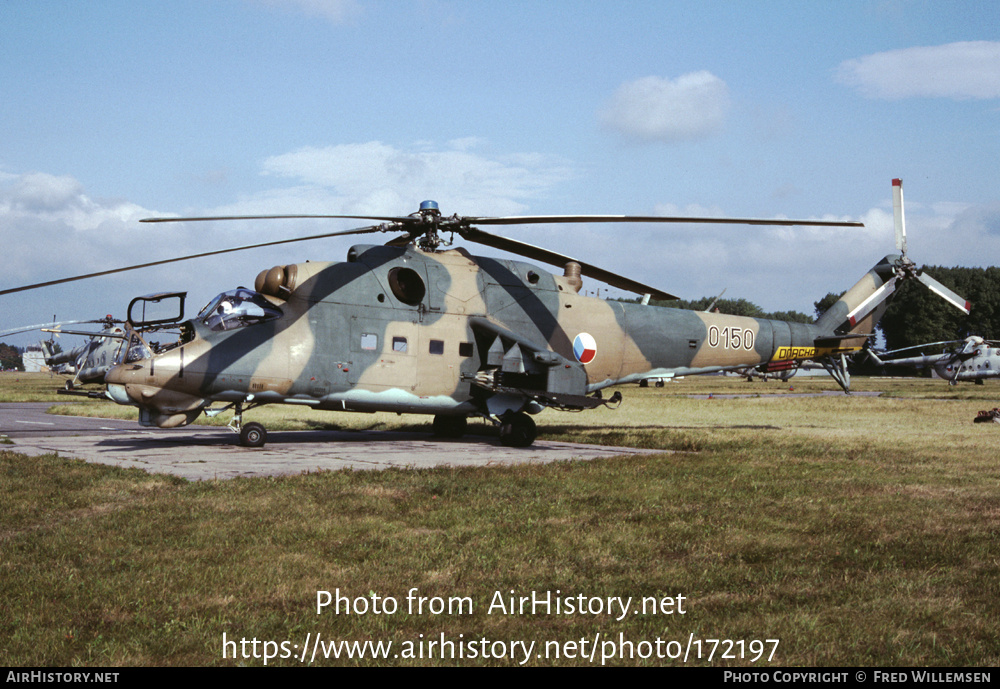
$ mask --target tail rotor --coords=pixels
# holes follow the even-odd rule
[[[902,279],[915,278],[934,293],[959,310],[968,315],[971,309],[971,303],[929,275],[918,269],[916,265],[907,255],[907,250],[903,204],[902,179],[893,179],[893,199],[894,221],[897,249],[901,254],[895,265],[897,278]]]

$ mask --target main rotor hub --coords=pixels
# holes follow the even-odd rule
[[[450,246],[452,242],[443,238],[438,234],[438,230],[442,229],[442,218],[438,203],[432,200],[426,200],[421,202],[417,213],[413,214],[419,222],[427,227],[421,230],[415,240],[418,247],[425,251],[435,251],[442,246]],[[411,236],[415,234],[411,230]],[[448,229],[454,231],[453,227]]]

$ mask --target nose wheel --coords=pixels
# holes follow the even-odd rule
[[[262,424],[255,422],[251,422],[242,426],[239,432],[240,444],[246,447],[258,448],[265,445],[267,438],[267,433],[265,428]]]
[[[262,424],[255,422],[243,423],[244,402],[238,402],[224,408],[215,410],[206,410],[207,415],[214,416],[229,408],[234,408],[234,414],[228,425],[231,430],[238,434],[240,445],[245,447],[258,448],[263,446],[267,440],[267,431]],[[253,396],[249,396],[245,402],[251,402]],[[257,405],[248,405],[252,407]]]

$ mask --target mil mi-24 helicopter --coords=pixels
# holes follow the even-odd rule
[[[942,378],[954,386],[960,381],[973,381],[977,384],[984,384],[984,379],[1000,377],[1000,349],[997,341],[988,341],[979,336],[971,336],[961,340],[931,343],[909,347],[879,354],[873,351],[868,351],[868,355],[879,366],[899,366],[919,368],[930,367]],[[888,359],[884,357],[915,349],[928,349],[946,345],[960,345],[937,354]]]
[[[102,319],[94,320],[74,320],[41,324],[16,328],[0,332],[0,337],[36,330],[61,335],[81,335],[89,337],[88,341],[70,350],[57,352],[53,348],[52,343],[46,340],[40,342],[45,365],[55,373],[74,374],[73,378],[66,381],[65,391],[69,392],[81,385],[97,383],[103,384],[106,373],[114,364],[126,335],[126,330],[121,323],[109,315]],[[66,330],[65,325],[101,324],[104,328],[99,332]],[[95,396],[95,392],[79,394]]]
[[[435,201],[425,201],[409,216],[258,216],[149,219],[153,222],[318,217],[372,220],[380,224],[316,236],[275,241],[165,260],[7,290],[1,294],[198,257],[319,238],[380,232],[403,233],[384,245],[351,246],[345,263],[309,262],[266,268],[257,277],[253,289],[241,287],[218,294],[194,319],[182,321],[184,292],[134,298],[128,309],[129,334],[117,363],[106,373],[107,395],[116,402],[139,407],[141,424],[166,428],[188,425],[200,415],[234,410],[231,426],[245,446],[258,447],[266,443],[266,428],[242,417],[257,406],[279,403],[342,411],[418,413],[432,415],[437,436],[461,437],[469,417],[483,417],[498,425],[501,443],[517,447],[530,446],[537,434],[532,415],[548,408],[573,411],[620,404],[620,392],[603,400],[602,389],[647,378],[698,374],[774,362],[820,361],[846,391],[850,388],[845,355],[862,349],[898,280],[921,277],[905,255],[884,257],[812,325],[650,306],[649,298],[676,299],[666,292],[558,253],[480,230],[478,226],[553,223],[732,223],[758,225],[862,226],[860,222],[586,215],[492,217],[442,216]],[[475,256],[462,248],[449,249],[445,233],[562,268],[561,276],[525,262]],[[583,275],[644,296],[639,304],[607,301],[579,294]],[[160,307],[179,301],[177,316],[151,318],[133,312],[133,308]],[[166,327],[180,331],[176,341],[153,345],[150,336]]]

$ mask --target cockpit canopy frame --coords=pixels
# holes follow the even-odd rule
[[[160,292],[136,297],[129,303],[127,314],[128,323],[134,328],[144,328],[180,322],[183,318],[185,300],[188,292]],[[177,315],[171,315],[170,305],[171,300],[177,300]],[[142,308],[140,318],[136,318],[133,313],[133,308],[140,304]],[[147,320],[147,305],[156,307],[149,310],[154,314]]]

